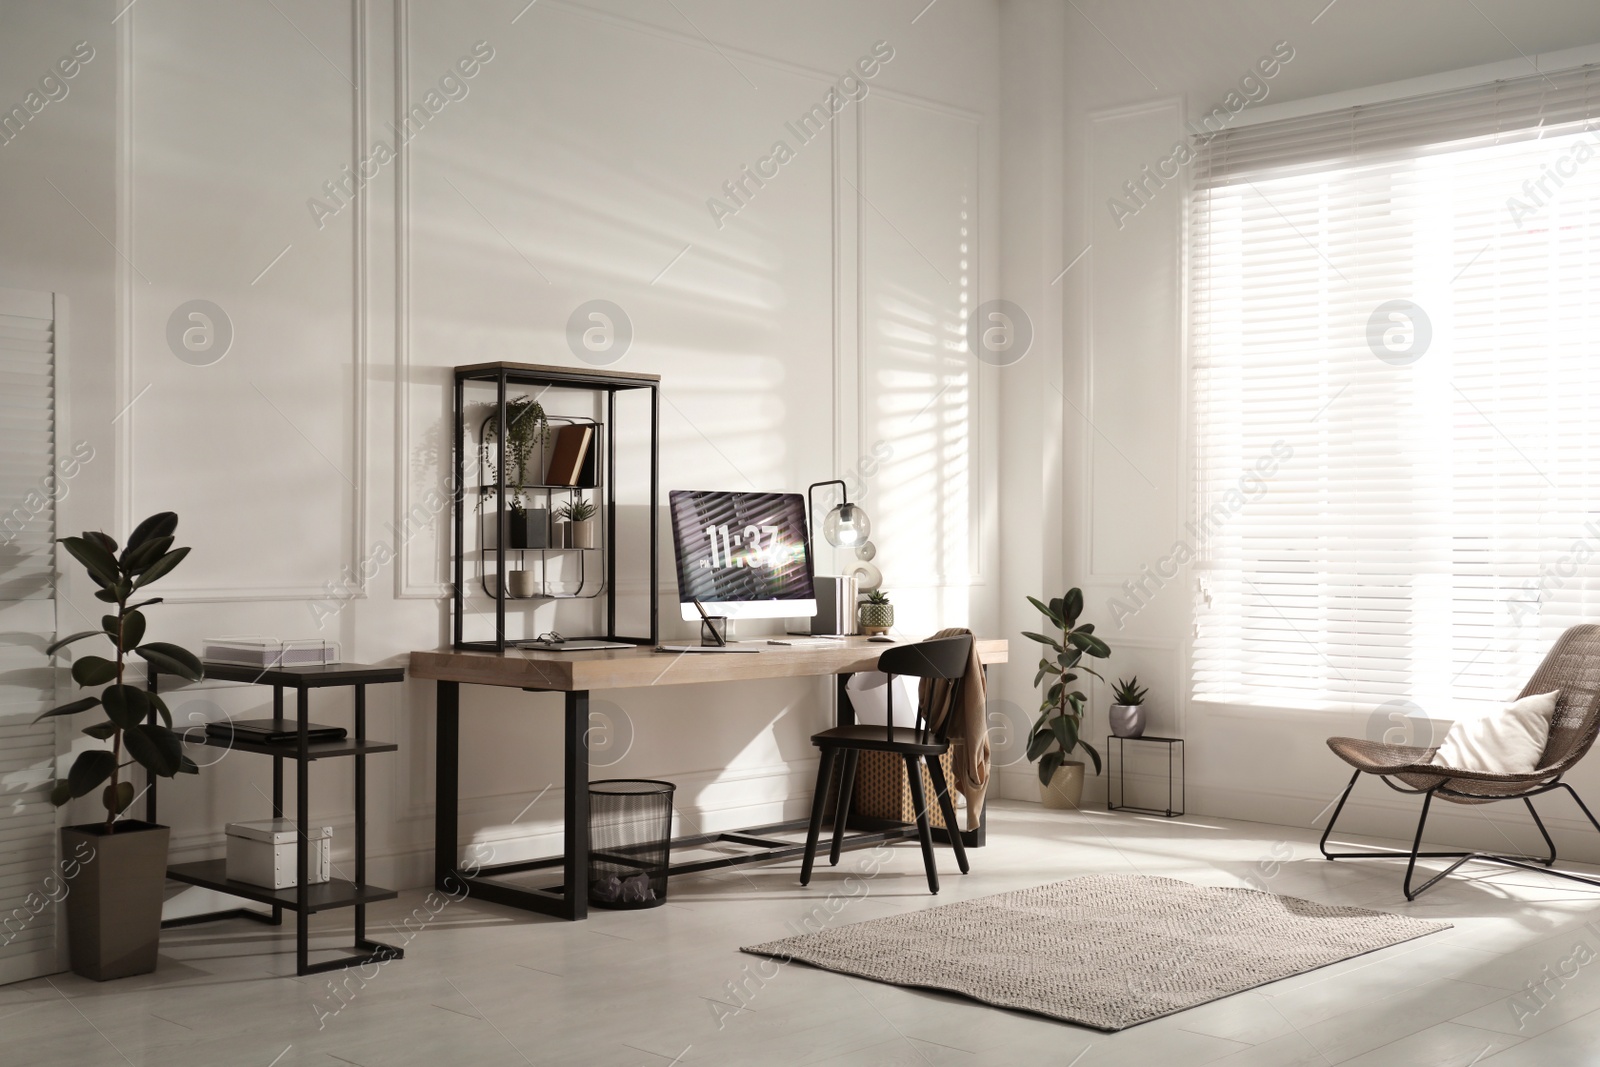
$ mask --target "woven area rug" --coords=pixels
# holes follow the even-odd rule
[[[829,970],[895,984],[957,993],[990,1005],[1026,1011],[1106,1031],[1116,1031],[1248,989],[1441,930],[1451,925],[1349,907],[1338,907],[1241,888],[1206,888],[1169,878],[1099,874],[848,925],[743,948],[745,952],[804,962]]]

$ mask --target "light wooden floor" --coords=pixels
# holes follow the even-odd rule
[[[1312,831],[1191,816],[1172,821],[1119,813],[1060,813],[1004,802],[990,810],[990,847],[972,852],[973,874],[962,878],[943,849],[944,892],[929,897],[915,845],[896,846],[875,877],[843,887],[868,854],[853,852],[803,890],[796,883],[797,864],[727,871],[674,882],[668,905],[645,913],[596,913],[587,923],[557,923],[469,900],[447,904],[412,933],[405,960],[347,977],[293,978],[292,937],[241,920],[166,932],[156,974],[102,985],[67,975],[0,988],[0,1064],[244,1067],[558,1064],[649,1067],[671,1064],[1167,1065],[1226,1064],[1560,1065],[1600,1063],[1600,891],[1521,872],[1482,867],[1407,904],[1399,892],[1399,865],[1328,863],[1317,856]],[[792,965],[764,972],[736,946],[784,936],[833,894],[836,925],[1098,871],[1138,872],[1211,885],[1264,885],[1270,891],[1452,921],[1456,928],[1111,1035]],[[422,891],[376,909],[375,936],[408,914],[429,915]],[[1529,982],[1545,982],[1542,1001],[1526,992]]]

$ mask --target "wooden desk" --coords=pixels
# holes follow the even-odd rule
[[[501,653],[474,651],[413,651],[410,656],[410,676],[435,681],[437,689],[435,883],[439,891],[457,895],[466,891],[491,902],[570,919],[583,919],[587,915],[589,693],[596,690],[832,675],[839,677],[836,713],[842,725],[854,720],[844,689],[848,674],[876,669],[877,658],[891,646],[856,637],[814,646],[760,646],[757,653],[658,653],[648,648],[563,652],[521,649]],[[564,693],[564,855],[548,859],[462,868],[458,834],[460,689],[462,683]],[[747,855],[698,864],[673,865],[673,874],[744,862],[768,862],[800,854],[804,846],[761,837],[790,824],[675,841],[673,846],[693,846],[714,839],[729,840],[758,850]],[[497,876],[560,867],[563,881],[556,887],[530,888],[492,879]],[[1008,661],[1008,642],[1003,639],[978,639],[979,658],[984,666]],[[852,843],[863,844],[909,835],[898,828],[851,836]]]

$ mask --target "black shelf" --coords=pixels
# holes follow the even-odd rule
[[[267,742],[251,740],[236,736],[231,739],[206,734],[198,740],[190,739],[188,743],[209,747],[271,756],[286,759],[312,761],[331,758],[369,755],[377,753],[398,751],[399,746],[393,743],[351,738],[309,742],[304,756],[300,752],[298,742],[294,740]]]
[[[205,680],[231,681],[294,688],[317,688],[333,686],[373,684],[404,681],[404,667],[353,663],[341,663],[295,667],[260,667],[204,661]]]
[[[214,859],[168,866],[167,877],[172,880],[234,896],[297,913],[301,911],[296,888],[274,889],[228,879],[225,874],[225,859]],[[397,898],[398,891],[332,878],[329,882],[309,885],[304,910],[306,914],[379,902]]]

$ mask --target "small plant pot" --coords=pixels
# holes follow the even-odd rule
[[[1147,723],[1143,704],[1132,705],[1112,704],[1109,710],[1110,729],[1113,735],[1120,738],[1140,738],[1143,734]]]
[[[77,873],[67,879],[66,909],[71,968],[75,973],[98,982],[149,973],[156,969],[170,832],[167,826],[122,819],[113,834],[106,834],[103,823],[64,827],[60,830],[62,854],[78,862]]]
[[[549,531],[548,510],[541,508],[536,509],[512,510],[508,513],[507,547],[514,549],[539,549],[549,547]]]
[[[1078,809],[1081,805],[1084,782],[1085,764],[1081,761],[1063,761],[1048,785],[1041,783],[1040,788],[1041,802],[1045,808],[1060,810]]]
[[[592,517],[588,519],[568,522],[570,541],[569,547],[576,549],[595,549],[598,544],[598,520]]]
[[[860,630],[867,635],[885,634],[894,624],[894,604],[876,604],[869,602],[859,604],[858,615]]]
[[[507,579],[508,592],[511,597],[518,598],[530,598],[535,596],[538,590],[535,573],[524,569],[508,572]]]

